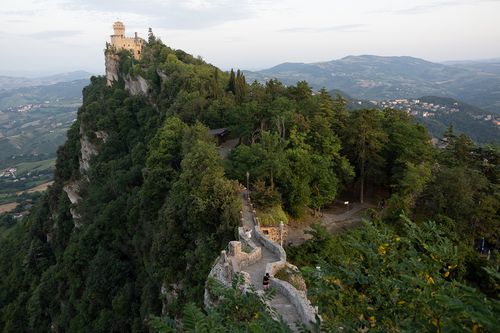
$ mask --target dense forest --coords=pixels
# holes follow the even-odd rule
[[[140,62],[126,52],[120,52],[120,79],[109,88],[104,77],[93,77],[83,92],[83,104],[63,146],[58,149],[54,183],[25,221],[0,223],[0,327],[3,332],[178,332],[289,332],[287,325],[273,320],[258,296],[241,294],[236,280],[232,289],[214,287],[224,300],[213,309],[203,309],[203,290],[211,264],[230,239],[235,239],[241,205],[237,192],[238,183],[246,184],[247,170],[254,199],[260,210],[279,210],[296,220],[309,215],[320,216],[321,209],[346,193],[355,194],[358,201],[384,199],[387,207],[373,211],[362,227],[341,235],[332,235],[319,225],[313,228],[313,238],[300,246],[289,248],[290,259],[302,269],[313,304],[318,306],[324,322],[317,330],[352,332],[423,332],[493,332],[500,322],[499,226],[499,146],[478,146],[464,135],[456,135],[451,127],[445,134],[445,148],[439,150],[432,146],[426,129],[403,111],[362,109],[349,112],[341,96],[332,97],[324,90],[315,93],[305,81],[289,87],[277,81],[247,83],[241,71],[226,73],[182,51],[170,49],[151,33]],[[225,127],[241,143],[222,160],[208,129]],[[99,149],[86,170],[81,168],[81,146],[84,135]],[[129,95],[124,80],[140,76],[148,82],[148,95]],[[80,201],[72,205],[63,186],[78,182]],[[478,252],[479,239],[492,251],[488,254]]]

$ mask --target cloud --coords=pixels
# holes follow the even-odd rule
[[[453,7],[468,5],[475,5],[479,2],[486,3],[496,3],[500,2],[500,0],[441,0],[437,1],[430,1],[409,7],[403,8],[396,8],[376,10],[369,12],[371,13],[394,14],[409,15],[413,15],[422,14],[434,11],[442,8]]]
[[[347,24],[343,25],[338,25],[326,27],[297,27],[278,30],[278,32],[303,33],[311,33],[334,32],[364,32],[368,26],[367,24]]]
[[[0,10],[0,14],[10,16],[32,16],[37,14],[39,13],[35,10]]]
[[[157,28],[185,30],[207,28],[215,26],[231,21],[239,20],[248,18],[255,14],[251,0],[243,0],[239,1],[229,0],[154,0],[146,2],[134,0],[66,0],[62,5],[64,9],[93,11],[111,13],[118,15],[138,15],[146,17],[149,22]]]
[[[465,2],[463,1],[435,1],[430,3],[418,5],[394,11],[395,13],[404,14],[419,14],[424,13],[435,10],[440,8],[449,7],[459,6],[465,4]]]
[[[41,39],[50,40],[68,37],[71,37],[79,35],[83,32],[80,31],[72,30],[51,30],[47,31],[42,31],[34,33],[24,35],[24,36],[34,38]]]

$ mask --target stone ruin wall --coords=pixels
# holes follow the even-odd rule
[[[280,234],[280,226],[266,227],[261,226],[260,229],[264,235],[265,235],[274,242],[280,244],[280,239],[281,241]],[[286,241],[288,237],[288,226],[284,224],[283,233],[283,244],[286,244]]]

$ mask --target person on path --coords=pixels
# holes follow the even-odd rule
[[[270,278],[269,273],[266,273],[264,277],[263,278],[263,290],[266,291],[269,289]]]

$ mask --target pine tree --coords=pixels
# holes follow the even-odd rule
[[[155,43],[156,42],[156,38],[154,34],[153,33],[152,28],[149,28],[148,31],[148,42],[150,45]]]
[[[353,112],[350,125],[348,129],[350,131],[349,142],[354,154],[354,160],[356,160],[358,165],[360,184],[360,202],[364,203],[364,188],[367,175],[375,175],[384,164],[384,159],[381,154],[384,145],[387,141],[387,136],[382,127],[381,119],[381,115],[378,110],[368,109],[366,110],[357,110]]]

